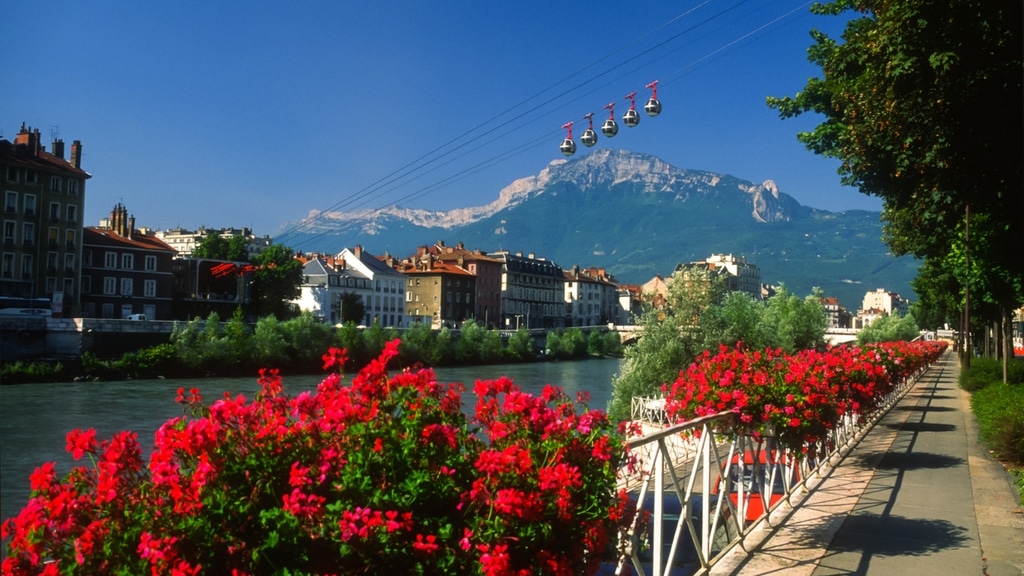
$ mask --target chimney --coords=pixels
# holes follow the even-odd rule
[[[130,239],[132,238],[135,228],[135,218],[133,214],[128,221],[127,232],[126,237]]]
[[[362,254],[363,250],[361,246],[362,245],[356,245],[353,250],[353,252],[357,259],[361,260],[362,258]]]
[[[52,154],[56,157],[63,160],[64,158],[64,143],[62,139],[55,139],[52,143]]]
[[[82,146],[80,140],[74,140],[71,146],[70,162],[74,168],[81,169],[81,156]]]
[[[23,122],[21,129],[15,139],[15,145],[25,145],[30,155],[37,156],[41,150],[40,141],[40,134],[38,129],[27,128]]]

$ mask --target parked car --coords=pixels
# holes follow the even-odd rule
[[[671,566],[664,572],[668,576],[688,576],[701,568],[697,548],[687,527],[684,523],[677,551]],[[663,495],[662,506],[662,530],[663,536],[661,557],[663,562],[668,559],[683,506],[675,492],[669,491]],[[642,526],[643,532],[637,538],[639,546],[637,556],[645,574],[652,574],[653,564],[654,529],[653,525],[655,496],[654,492],[648,492],[645,496],[641,513],[648,513],[651,520]],[[735,523],[730,521],[728,509],[724,507],[714,532],[711,548],[712,556],[725,549],[738,533]],[[694,494],[691,498],[689,511],[693,524],[700,526],[703,507],[703,496]],[[610,576],[615,574],[615,563],[605,563],[597,573],[602,576]],[[627,559],[622,574],[624,576],[635,574],[631,560]],[[635,507],[636,495],[630,494],[630,505]],[[710,503],[712,509],[717,503],[717,497],[712,496]]]
[[[137,313],[128,315],[126,319],[132,321],[147,321],[148,319],[146,315]]]
[[[766,509],[761,492],[761,486],[772,482],[768,505],[769,509],[786,496],[786,474],[790,475],[788,485],[792,486],[800,482],[799,466],[789,466],[790,459],[776,451],[763,449],[756,451],[759,465],[755,468],[755,451],[745,451],[743,455],[743,465],[741,471],[739,454],[735,455],[729,468],[731,481],[729,496],[734,505],[738,505],[740,487],[742,483],[744,496],[748,496],[745,517],[747,523],[756,521],[765,513]],[[720,480],[712,488],[712,492],[717,492]],[[767,458],[770,453],[772,458]]]

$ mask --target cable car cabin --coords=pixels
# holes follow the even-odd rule
[[[574,141],[570,138],[566,138],[560,146],[560,150],[566,157],[571,156],[575,153],[576,149],[576,145]]]
[[[607,137],[614,137],[618,132],[618,126],[615,120],[608,118],[603,124],[601,130],[603,134]]]
[[[636,126],[639,124],[640,118],[639,114],[636,109],[631,108],[624,113],[623,118],[623,122],[626,126],[631,128]]]
[[[660,114],[662,109],[662,105],[658,99],[652,97],[652,98],[648,100],[644,107],[644,110],[647,115],[651,117],[654,117]]]

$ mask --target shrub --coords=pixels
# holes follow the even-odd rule
[[[1024,466],[1024,386],[1007,384],[997,381],[973,393],[971,399],[971,407],[979,425],[981,439],[992,449],[997,458],[1014,463],[1017,467]]]

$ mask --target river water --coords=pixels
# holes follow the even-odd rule
[[[0,386],[0,518],[6,519],[16,514],[26,503],[29,493],[29,476],[34,469],[45,462],[57,462],[57,473],[62,476],[76,464],[65,450],[65,436],[70,430],[95,428],[99,439],[105,439],[122,430],[135,431],[144,450],[151,448],[153,433],[165,420],[182,414],[182,407],[174,402],[178,387],[199,387],[206,402],[212,402],[225,392],[242,393],[250,399],[259,388],[255,378],[182,379],[142,380],[115,382],[38,384]],[[613,359],[444,368],[435,370],[440,382],[463,382],[468,389],[463,402],[474,404],[472,389],[474,380],[509,376],[526,392],[539,393],[546,384],[558,385],[573,399],[580,391],[591,395],[590,408],[606,409],[611,397],[612,379],[619,370],[621,361]],[[314,389],[322,377],[316,376],[284,376],[285,393],[293,394]]]

